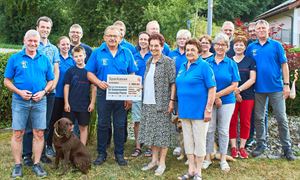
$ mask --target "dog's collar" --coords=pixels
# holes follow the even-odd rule
[[[63,138],[63,136],[59,135],[56,129],[57,128],[54,128],[54,132],[57,137],[59,138]]]

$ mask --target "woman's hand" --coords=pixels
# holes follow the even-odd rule
[[[215,104],[217,108],[220,108],[222,106],[222,102],[221,98],[215,98]]]
[[[236,98],[237,103],[238,102],[242,102],[242,100],[243,100],[241,95],[240,94],[236,94],[235,96]]]
[[[170,100],[167,113],[172,113],[174,109],[174,101]]]
[[[206,108],[205,110],[204,117],[204,122],[209,122],[211,120],[212,116],[212,111],[210,110],[209,112]]]
[[[64,108],[65,113],[66,112],[70,112],[71,109],[69,104],[67,103],[65,103]]]

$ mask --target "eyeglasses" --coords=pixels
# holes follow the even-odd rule
[[[227,46],[227,44],[219,43],[215,43],[215,45],[213,46],[223,47]]]

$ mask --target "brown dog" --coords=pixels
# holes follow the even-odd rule
[[[181,146],[181,151],[180,156],[177,157],[177,160],[181,160],[185,158],[184,146],[183,135],[182,128],[182,124],[181,119],[178,118],[178,115],[176,115],[172,114],[172,120],[171,118],[172,123],[174,123],[176,127],[176,131],[178,132],[177,134],[177,138],[180,148]]]
[[[87,174],[89,169],[91,168],[91,158],[89,153],[87,149],[79,139],[74,135],[72,131],[73,129],[73,124],[69,119],[65,118],[61,118],[54,124],[54,128],[53,143],[55,147],[56,153],[54,168],[58,168],[59,162],[61,158],[63,161],[63,170],[62,174],[66,174],[68,164],[70,161],[72,165],[79,169],[82,173]]]

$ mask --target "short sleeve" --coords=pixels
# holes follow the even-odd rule
[[[282,45],[278,42],[276,42],[277,44],[277,48],[278,46],[277,51],[278,51],[277,54],[279,61],[281,64],[286,63],[287,63],[287,59],[286,54]]]
[[[231,59],[232,71],[232,82],[239,82],[241,80],[240,77],[238,68],[237,63],[232,60]]]
[[[216,85],[216,83],[214,73],[209,64],[205,62],[204,63],[204,64],[202,68],[202,71],[204,79],[205,84],[207,88],[215,87]]]
[[[53,63],[59,63],[60,61],[59,53],[58,48],[54,46],[53,50],[54,48],[54,58],[53,56],[54,60],[53,58]]]
[[[13,79],[15,75],[14,66],[14,59],[15,55],[12,55],[8,60],[5,70],[4,75],[5,78]]]
[[[248,69],[255,71],[256,71],[256,62],[251,58],[249,58],[250,64],[250,68]]]
[[[166,60],[167,62],[167,67],[166,71],[167,70],[166,74],[168,74],[169,82],[169,84],[175,83],[176,74],[176,70],[175,63],[171,58],[167,58]]]
[[[71,84],[71,70],[73,68],[70,68],[70,70],[69,68],[65,74],[64,79],[64,84]]]
[[[47,70],[46,77],[47,81],[50,81],[54,79],[55,77],[54,78],[54,73],[52,69],[52,65],[51,64],[46,56],[44,56],[45,60],[47,63]]]
[[[88,72],[92,72],[92,73],[96,74],[97,68],[97,51],[95,51],[97,50],[93,51],[88,61],[87,60],[87,64],[86,64],[85,68]]]

